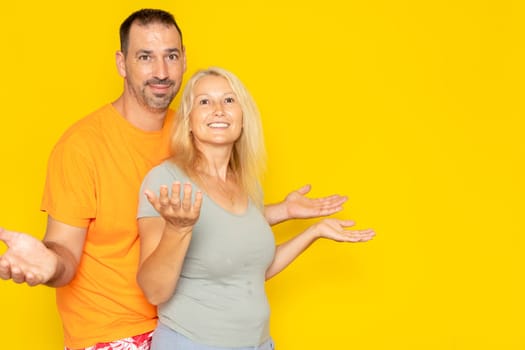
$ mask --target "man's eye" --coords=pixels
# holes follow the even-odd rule
[[[143,61],[147,61],[151,58],[150,57],[149,55],[140,55],[139,57],[138,55],[138,60]]]
[[[178,60],[178,55],[174,54],[170,54],[168,57],[168,59],[174,61]]]

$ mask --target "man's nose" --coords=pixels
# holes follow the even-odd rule
[[[155,65],[154,74],[155,77],[160,80],[166,79],[168,76],[168,66],[165,60],[158,60]]]

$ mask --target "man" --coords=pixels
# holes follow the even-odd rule
[[[146,301],[136,282],[139,249],[136,217],[139,187],[147,171],[167,157],[173,113],[169,106],[179,90],[186,67],[186,58],[180,29],[171,14],[160,10],[144,9],[131,14],[120,26],[121,49],[116,55],[117,68],[124,81],[123,93],[118,99],[79,121],[66,131],[51,153],[41,209],[48,214],[46,233],[42,242],[29,235],[0,229],[0,238],[9,248],[0,259],[0,278],[33,286],[43,284],[57,288],[57,306],[63,323],[66,349],[94,349],[109,345],[123,349],[149,349],[151,334],[157,323],[156,309]],[[265,208],[265,217],[271,225],[292,218],[322,216],[338,212],[347,198],[335,195],[319,199],[309,199],[304,196],[310,189],[306,186],[289,194],[282,203]]]

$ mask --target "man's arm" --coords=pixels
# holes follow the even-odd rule
[[[342,210],[344,204],[348,198],[337,194],[319,198],[309,198],[305,196],[311,191],[311,185],[305,185],[299,189],[289,193],[282,202],[275,204],[265,206],[264,211],[264,215],[267,221],[271,226],[287,220],[294,219],[303,219],[327,216],[338,212]]]
[[[48,220],[45,238],[41,241],[28,234],[0,229],[0,240],[6,244],[8,249],[0,258],[0,278],[6,280],[12,279],[16,283],[26,283],[31,286],[43,284],[53,287],[59,287],[68,284],[74,277],[81,257],[87,229],[71,226],[56,220],[48,216]]]

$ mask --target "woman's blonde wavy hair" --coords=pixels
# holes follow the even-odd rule
[[[262,192],[260,185],[266,164],[266,155],[260,114],[255,102],[241,81],[232,73],[220,67],[212,67],[195,72],[187,83],[184,89],[174,123],[174,130],[171,141],[172,160],[194,180],[199,179],[197,168],[198,164],[204,159],[194,143],[189,121],[194,99],[194,87],[199,80],[207,76],[216,76],[225,78],[229,83],[241,107],[243,115],[243,129],[239,139],[235,142],[229,164],[230,169],[239,182],[242,188],[256,206],[262,210],[263,206]]]

